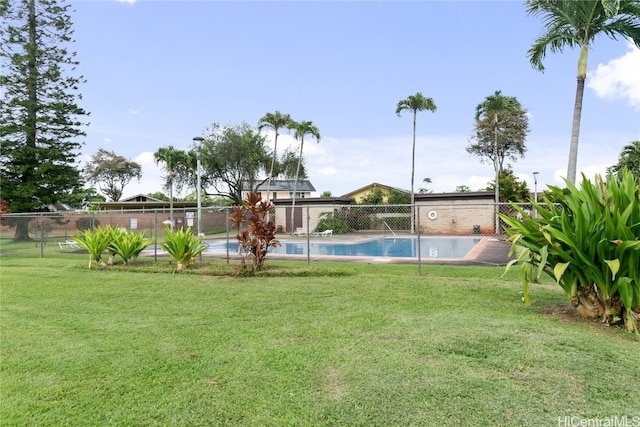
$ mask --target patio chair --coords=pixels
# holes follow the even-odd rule
[[[332,236],[333,232],[333,230],[331,229],[317,233],[319,234],[316,234],[322,237],[328,237]]]
[[[296,237],[300,237],[307,236],[307,234],[306,230],[302,227],[298,227],[293,234]]]
[[[61,250],[68,249],[80,249],[80,247],[78,243],[76,241],[72,240],[67,240],[64,242],[58,242],[59,246]]]

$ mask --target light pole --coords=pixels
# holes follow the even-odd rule
[[[534,173],[533,171],[534,183],[534,200],[537,205],[538,200],[538,196],[537,185],[538,182],[537,179],[539,172],[535,171]],[[537,209],[535,209],[534,212],[534,218],[537,218]]]
[[[201,235],[201,170],[201,144],[204,139],[201,137],[194,137],[193,140],[196,145],[196,173],[197,181],[196,186],[197,208],[197,233],[199,239]]]

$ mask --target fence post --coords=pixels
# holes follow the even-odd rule
[[[307,264],[310,265],[310,229],[309,231],[310,225],[310,218],[309,207],[307,204],[306,209],[306,213],[307,233]]]
[[[229,242],[230,235],[230,225],[229,227],[230,222],[229,218],[230,214],[230,208],[226,207],[225,209],[226,217],[225,225],[226,229],[226,242],[227,240],[226,249],[226,258],[227,266],[230,262],[230,258],[229,251],[230,241]]]
[[[418,266],[418,272],[420,277],[422,275],[421,262],[421,236],[420,215],[420,208],[419,204],[416,208],[417,215],[416,219],[417,223],[417,238],[416,242],[417,246]]]
[[[158,242],[158,208],[154,209],[154,257],[154,261],[157,262]]]
[[[40,215],[40,249],[41,247],[40,254],[40,258],[44,258],[44,243],[45,245],[44,221],[45,219],[42,213]],[[36,231],[37,229],[37,225],[38,221],[36,219]]]

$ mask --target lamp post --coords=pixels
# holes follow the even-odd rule
[[[538,181],[537,179],[539,172],[535,171],[534,173],[533,171],[534,183],[534,200],[536,204],[538,201],[538,196],[537,185]],[[534,212],[534,218],[537,218],[537,209],[535,209]]]
[[[201,137],[194,137],[193,140],[196,145],[196,173],[197,181],[196,186],[197,208],[197,232],[198,238],[200,238],[201,232],[201,168],[201,144],[204,139]]]

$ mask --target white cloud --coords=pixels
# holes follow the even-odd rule
[[[154,154],[151,152],[146,151],[139,154],[134,160],[136,162],[140,164],[142,169],[142,177],[140,181],[141,182],[133,181],[124,188],[123,198],[130,197],[139,194],[145,194],[157,192],[166,192],[164,189],[164,180],[162,177],[163,173],[160,166],[155,163]]]
[[[611,100],[621,98],[626,100],[640,112],[640,50],[633,43],[629,43],[630,51],[621,57],[612,60],[605,64],[599,64],[596,70],[590,74],[587,82],[587,86],[595,91],[598,97]]]

